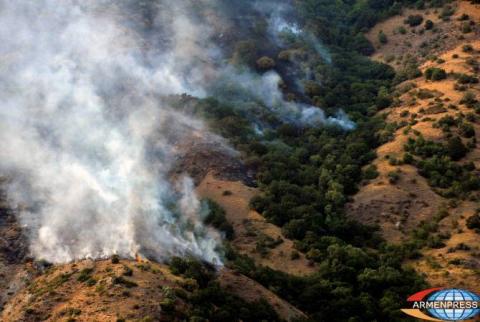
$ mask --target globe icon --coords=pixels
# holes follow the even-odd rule
[[[461,308],[452,309],[436,308],[430,308],[428,310],[430,314],[436,318],[443,320],[450,321],[458,321],[470,319],[474,317],[480,313],[480,309],[476,308],[465,309]],[[428,302],[443,301],[480,301],[480,297],[473,293],[465,290],[455,289],[445,289],[434,293],[428,298]]]

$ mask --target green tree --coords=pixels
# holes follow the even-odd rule
[[[453,160],[459,160],[463,158],[466,154],[468,151],[462,141],[459,137],[455,136],[455,137],[450,138],[447,143],[447,150],[448,154],[452,159]]]
[[[380,31],[378,35],[378,41],[382,44],[386,44],[388,41],[388,39],[386,35],[383,31]]]

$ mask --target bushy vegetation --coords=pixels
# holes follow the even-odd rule
[[[466,147],[458,136],[454,136],[447,140],[447,144],[440,143],[426,140],[421,136],[417,139],[410,138],[405,146],[405,150],[411,154],[420,158],[414,159],[410,162],[417,165],[420,174],[428,179],[429,184],[433,187],[444,189],[438,192],[447,197],[465,197],[469,192],[480,189],[480,180],[478,177],[477,172],[473,163],[469,163],[462,165],[453,161],[463,158],[468,151]]]
[[[252,260],[247,257],[236,254],[231,254],[231,266],[240,272],[256,280],[305,312],[315,321],[369,321],[373,320],[390,321],[402,321],[408,319],[401,315],[399,309],[402,305],[404,295],[426,286],[421,279],[412,271],[403,269],[401,264],[404,256],[404,250],[394,247],[383,247],[380,252],[363,249],[350,245],[333,236],[325,236],[315,241],[316,245],[315,259],[320,263],[318,273],[305,277],[292,276],[264,267],[257,267]]]
[[[267,50],[259,39],[239,40],[232,53],[231,63],[256,67],[260,71],[272,68],[287,79],[281,86],[286,98],[322,107],[328,115],[334,115],[340,106],[357,125],[351,132],[332,125],[311,126],[282,121],[266,107],[256,101],[238,107],[235,99],[206,98],[198,102],[195,111],[207,119],[213,129],[228,139],[243,155],[247,164],[256,174],[256,182],[263,194],[251,199],[251,206],[271,222],[281,227],[284,236],[295,240],[295,248],[318,266],[318,272],[308,277],[297,277],[255,265],[253,260],[227,249],[227,265],[254,279],[307,313],[314,321],[397,321],[408,320],[399,310],[407,296],[426,286],[422,278],[402,266],[405,259],[419,256],[418,250],[423,246],[440,247],[441,242],[434,229],[426,224],[419,227],[413,242],[400,246],[387,245],[378,235],[375,227],[365,226],[348,218],[345,213],[345,206],[362,180],[375,178],[379,173],[369,164],[375,157],[375,148],[389,140],[400,124],[385,125],[383,118],[374,115],[392,104],[392,88],[398,82],[421,76],[415,57],[403,57],[403,67],[397,75],[389,66],[369,60],[364,54],[372,53],[373,48],[362,33],[379,21],[400,11],[403,5],[418,5],[419,1],[347,1],[301,0],[295,2],[303,26],[328,48],[331,61],[305,40],[292,36],[281,49],[271,45]],[[446,145],[419,138],[408,142],[404,161],[416,166],[432,185],[447,195],[462,196],[477,188],[479,183],[471,164],[459,165],[455,161],[464,157],[468,149],[459,137],[453,135]],[[225,298],[230,298],[213,286],[212,277],[197,276],[205,297],[199,296],[199,316],[211,319],[225,305],[225,316],[230,316],[230,302],[224,303],[212,292],[218,292]],[[303,84],[302,94],[298,94],[282,72],[287,67],[298,74],[295,84]],[[190,264],[172,262],[173,272],[189,277],[194,273]],[[435,69],[426,72],[427,79],[440,80],[447,76],[445,70]],[[406,22],[413,26],[423,23],[423,17],[412,17]],[[422,5],[441,6],[445,1],[428,1]],[[400,180],[402,175],[395,171],[390,177],[393,182]],[[262,124],[262,133],[256,132],[251,123]],[[427,233],[428,244],[419,241]],[[279,57],[274,65],[268,57]],[[255,320],[259,316],[250,316],[244,320]]]
[[[207,199],[205,202],[208,209],[208,214],[204,221],[208,225],[210,225],[216,228],[225,234],[226,239],[231,240],[234,236],[234,231],[232,226],[227,220],[225,215],[225,211],[217,204],[213,200]]]
[[[466,222],[467,229],[468,228],[474,230],[479,233],[480,233],[480,212],[478,209],[477,212],[473,215],[468,218]]]
[[[418,14],[416,15],[410,15],[405,19],[404,23],[410,25],[411,27],[415,27],[421,25],[424,19],[422,15],[418,15]]]
[[[430,68],[428,68],[425,72],[425,77],[427,80],[438,81],[445,79],[447,76],[447,74],[444,69],[432,67]]]
[[[213,269],[191,258],[180,258],[176,257],[171,259],[169,266],[173,273],[184,277],[194,282],[185,285],[184,288],[188,290],[190,294],[184,295],[191,307],[189,311],[185,315],[189,317],[191,321],[214,321],[218,322],[243,321],[281,321],[273,309],[265,300],[253,302],[247,302],[223,289],[216,280]]]

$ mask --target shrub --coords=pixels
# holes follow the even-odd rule
[[[465,146],[462,141],[459,137],[455,136],[455,137],[450,138],[447,143],[447,150],[448,154],[452,159],[453,160],[459,160],[463,158],[466,154],[468,150]]]
[[[455,13],[455,9],[453,7],[449,6],[444,6],[439,16],[442,20],[447,21],[449,20],[451,16]]]
[[[433,29],[434,25],[434,24],[431,20],[427,20],[425,23],[425,29],[428,30],[429,30]]]
[[[400,177],[399,172],[397,171],[392,171],[388,173],[389,182],[392,184],[396,184],[399,181]]]
[[[434,92],[430,91],[431,90],[420,88],[417,93],[417,97],[420,99],[429,99],[435,97]]]
[[[380,31],[378,35],[378,39],[381,44],[386,44],[388,41],[388,39],[386,35],[383,31]]]
[[[466,224],[467,228],[480,232],[480,214],[478,213],[471,216],[467,219]]]
[[[235,44],[234,52],[232,58],[232,63],[239,65],[245,64],[250,66],[254,64],[257,53],[256,45],[254,41],[249,40],[247,41],[240,41]]]
[[[290,257],[291,260],[296,260],[300,258],[300,254],[296,251],[292,251]]]
[[[112,264],[118,264],[120,261],[120,259],[118,255],[116,254],[112,256],[111,261]]]
[[[413,156],[409,153],[408,152],[404,154],[403,158],[403,162],[406,164],[413,164],[415,160]]]
[[[377,167],[374,165],[370,165],[365,169],[364,174],[364,179],[369,180],[376,179],[374,178],[378,177],[379,173],[377,170]]]
[[[205,224],[210,225],[216,228],[224,233],[226,238],[229,240],[233,239],[234,234],[234,230],[231,224],[227,220],[225,211],[216,203],[212,200],[208,199],[206,201],[206,205],[209,211],[207,216],[205,219]]]
[[[275,67],[275,62],[272,58],[265,56],[263,56],[256,61],[256,65],[258,69],[263,70],[269,70]]]
[[[85,282],[91,278],[91,273],[92,275],[93,269],[91,268],[86,268],[81,270],[77,279],[77,280],[81,282]]]
[[[475,84],[479,82],[478,78],[472,75],[469,75],[461,73],[462,74],[457,74],[457,82],[460,84]]]
[[[474,106],[477,102],[476,95],[472,92],[469,91],[465,93],[460,101],[460,104],[464,104],[468,107],[471,108],[475,107]]]
[[[321,94],[321,88],[319,84],[313,81],[307,80],[309,81],[305,81],[303,85],[304,87],[305,94],[306,94],[311,97],[317,96]]]
[[[430,67],[425,72],[425,78],[429,80],[435,81],[439,81],[445,79],[446,79],[447,75],[445,70],[440,68]]]
[[[462,47],[462,51],[468,53],[468,52],[472,52],[473,50],[473,46],[469,44],[464,45]]]
[[[471,138],[475,136],[475,130],[471,123],[462,123],[459,127],[459,134],[463,137],[467,138]]]
[[[127,279],[121,276],[120,276],[113,278],[113,283],[116,284],[122,285],[128,288],[132,288],[137,286],[139,285],[135,282]]]
[[[468,33],[472,32],[472,30],[471,26],[468,22],[464,22],[463,24],[462,22],[461,29],[462,33]]]
[[[404,23],[409,25],[412,27],[414,27],[420,25],[423,21],[424,20],[423,16],[418,14],[419,15],[409,15],[404,21]]]

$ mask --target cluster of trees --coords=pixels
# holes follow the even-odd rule
[[[204,200],[204,201],[208,209],[208,214],[204,221],[208,225],[210,225],[216,228],[223,233],[226,239],[229,240],[233,239],[234,235],[234,230],[231,224],[227,221],[225,211],[216,203],[210,199]]]
[[[478,208],[476,212],[476,213],[468,218],[466,222],[467,228],[474,230],[478,233],[480,233],[480,211]]]
[[[442,129],[443,132],[447,133],[451,133],[452,128],[457,129],[457,133],[462,137],[470,139],[475,137],[475,130],[473,126],[468,120],[475,122],[477,118],[473,113],[468,113],[465,118],[461,115],[454,117],[449,115],[441,118],[434,124],[434,127],[438,127]]]
[[[442,80],[447,78],[447,74],[445,70],[441,68],[431,67],[425,71],[425,77],[427,80],[438,81]]]
[[[420,174],[428,179],[429,184],[433,187],[444,189],[440,193],[447,197],[465,197],[469,192],[480,189],[480,183],[474,163],[459,164],[453,161],[459,160],[465,156],[468,150],[461,140],[458,136],[453,136],[444,144],[427,140],[421,136],[417,139],[409,138],[404,150],[408,152],[404,159],[405,162],[415,164],[418,168]],[[417,160],[411,156],[412,154],[420,158]]]
[[[305,277],[293,276],[264,267],[257,267],[250,258],[232,252],[229,256],[231,267],[257,281],[308,314],[313,321],[399,321],[408,320],[399,309],[403,305],[404,297],[413,292],[426,286],[422,279],[411,270],[404,270],[402,266],[404,250],[398,247],[386,246],[379,251],[355,247],[333,236],[325,236],[316,241],[318,249],[317,260],[319,264],[318,273]]]
[[[230,293],[221,287],[216,279],[214,270],[206,265],[192,258],[185,258],[173,257],[169,264],[172,273],[183,277],[187,280],[183,286],[186,291],[178,294],[181,297],[190,305],[188,312],[182,312],[184,316],[189,318],[189,321],[202,322],[210,321],[215,322],[248,321],[281,321],[281,320],[269,303],[264,300],[253,302],[247,302],[237,296]]]

